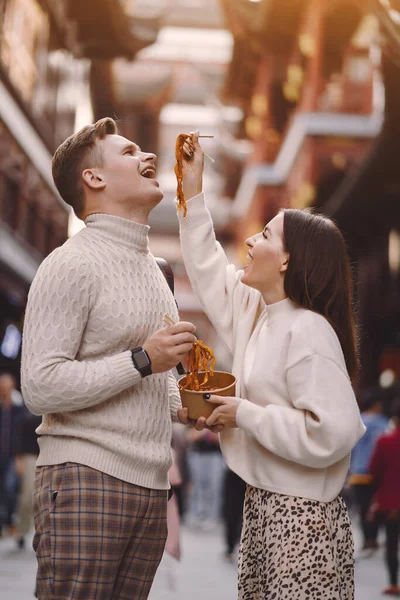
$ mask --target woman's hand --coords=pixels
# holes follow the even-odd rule
[[[222,426],[232,428],[237,428],[238,426],[236,420],[237,411],[242,399],[235,397],[228,397],[212,395],[207,399],[208,394],[204,396],[207,401],[218,405],[214,410],[210,417],[205,421],[208,427]]]
[[[197,421],[193,419],[189,419],[188,413],[188,409],[182,407],[178,409],[178,418],[181,423],[193,427],[198,431],[202,431],[204,429],[208,429],[214,433],[218,434],[224,429],[224,425],[217,425],[209,426],[206,422],[206,417],[200,417]]]
[[[198,140],[199,131],[195,132],[191,132],[183,146],[183,166],[182,170],[183,178],[183,191],[185,199],[188,200],[198,195],[202,192],[202,180],[204,165],[204,155]]]

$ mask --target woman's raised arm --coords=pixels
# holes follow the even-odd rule
[[[260,293],[241,283],[242,271],[238,271],[234,265],[230,264],[223,249],[216,239],[211,216],[206,206],[202,186],[202,179],[204,164],[204,155],[198,140],[198,133],[193,133],[184,147],[182,169],[184,198],[187,202],[187,214],[182,210],[178,210],[181,243],[185,266],[193,288],[204,309],[220,336],[232,352],[237,324],[242,319],[255,321],[262,301]]]

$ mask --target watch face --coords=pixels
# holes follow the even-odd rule
[[[140,369],[149,366],[150,363],[148,358],[145,352],[144,351],[140,351],[134,355],[134,358],[138,368]]]

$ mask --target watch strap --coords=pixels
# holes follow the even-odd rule
[[[149,356],[147,352],[141,347],[137,347],[131,351],[132,361],[135,367],[140,373],[143,378],[148,376],[152,374],[151,361]],[[148,362],[148,364],[144,366],[139,366],[135,357],[138,353],[142,353],[143,355],[144,353],[147,358]]]

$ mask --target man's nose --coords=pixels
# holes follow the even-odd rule
[[[157,160],[157,156],[153,153],[143,152],[141,158],[142,161],[145,162],[150,162],[155,163]]]

